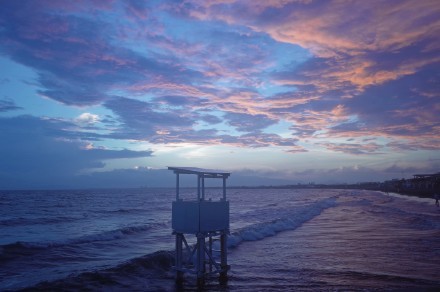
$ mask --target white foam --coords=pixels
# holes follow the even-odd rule
[[[278,233],[283,231],[296,229],[304,223],[317,216],[325,209],[336,206],[336,202],[335,198],[328,198],[313,204],[294,208],[284,217],[267,222],[263,222],[255,224],[242,228],[237,231],[232,233],[228,238],[228,247],[232,248],[235,247],[244,241],[251,241],[260,240],[266,237],[273,236]]]

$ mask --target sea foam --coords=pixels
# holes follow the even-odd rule
[[[260,240],[266,237],[272,236],[282,231],[293,230],[297,228],[306,222],[319,215],[324,210],[336,205],[336,198],[327,198],[310,205],[306,205],[293,208],[287,212],[283,212],[283,217],[278,218],[270,221],[253,224],[242,228],[232,233],[228,238],[228,247],[231,248],[238,246],[242,241],[251,241]]]

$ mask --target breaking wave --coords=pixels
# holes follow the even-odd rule
[[[328,208],[336,206],[336,198],[329,198],[310,205],[303,206],[293,209],[288,212],[283,214],[284,216],[271,221],[253,224],[240,229],[237,231],[232,233],[228,238],[228,247],[231,248],[238,246],[242,241],[254,241],[262,239],[266,237],[273,236],[282,231],[293,230],[297,228],[306,222],[319,215],[324,210]]]

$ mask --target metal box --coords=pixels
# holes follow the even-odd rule
[[[220,200],[222,201],[184,201],[180,200],[172,202],[172,227],[175,232],[184,233],[191,233],[220,231],[229,229],[229,201]]]

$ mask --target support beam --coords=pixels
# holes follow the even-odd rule
[[[205,200],[205,182],[203,174],[202,177],[202,200]]]
[[[198,201],[200,201],[201,193],[201,175],[197,175],[197,197]]]
[[[182,246],[183,238],[183,234],[179,233],[176,233],[176,253],[175,257],[176,277],[176,281],[178,281],[178,282],[183,280],[183,274],[182,269],[183,265],[183,250]]]
[[[209,272],[212,272],[212,261],[213,263],[212,256],[212,251],[213,251],[212,247],[213,239],[212,241],[212,236],[210,233],[209,238],[209,256],[210,260],[209,265]]]
[[[224,230],[220,236],[220,244],[221,260],[220,264],[221,266],[220,279],[223,280],[227,280],[227,272],[228,268],[227,261],[227,234]]]
[[[226,200],[226,178],[227,177],[223,176],[223,200]]]
[[[176,173],[176,201],[180,200],[179,199],[179,188],[180,190],[179,181],[179,173]]]
[[[198,234],[197,237],[197,243],[198,247],[197,252],[197,276],[198,280],[204,278],[205,270],[205,236],[202,234]]]

